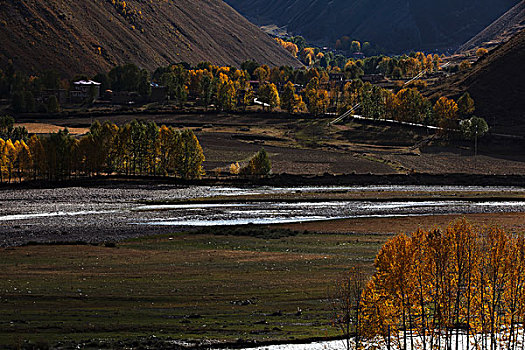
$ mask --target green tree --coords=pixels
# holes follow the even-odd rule
[[[182,108],[187,99],[188,93],[186,84],[188,83],[189,75],[188,71],[184,69],[181,65],[172,66],[162,73],[160,80],[162,85],[166,86],[168,90],[168,94],[172,99],[176,101],[178,105]]]
[[[24,91],[23,94],[24,101],[25,107],[25,111],[30,113],[35,111],[35,101],[33,93],[30,91]]]
[[[48,112],[51,113],[56,113],[60,111],[60,107],[57,99],[55,95],[51,95],[47,100],[46,104]]]
[[[247,165],[240,170],[241,175],[251,175],[266,176],[271,173],[271,162],[267,153],[263,148],[252,157]]]
[[[463,120],[460,123],[460,127],[462,134],[465,138],[470,140],[474,140],[475,146],[475,157],[477,154],[478,137],[482,137],[489,131],[489,127],[486,121],[482,118],[474,116],[469,119]]]
[[[201,81],[200,86],[200,95],[202,103],[205,107],[206,111],[208,107],[212,102],[214,94],[215,95],[217,88],[217,79],[215,79],[209,75],[204,75]]]
[[[250,76],[253,76],[255,71],[259,66],[259,65],[256,61],[252,60],[246,60],[248,61],[244,61],[241,65],[241,69],[246,71]]]
[[[0,138],[2,138],[5,140],[10,139],[13,131],[15,121],[13,117],[8,115],[2,115],[4,116],[0,116]]]
[[[111,82],[111,89],[115,91],[138,91],[138,87],[140,79],[141,74],[140,70],[136,65],[132,64],[127,64],[123,66],[118,66],[114,68],[110,71],[108,75]]]
[[[100,90],[102,93],[109,89],[111,89],[111,83],[109,78],[107,74],[105,73],[98,73],[98,74],[94,76],[92,80],[97,82],[101,84],[100,86]]]
[[[15,113],[21,113],[25,112],[26,109],[24,95],[23,97],[23,92],[19,91],[15,92],[14,92],[12,96],[12,100],[11,104],[12,108]]]
[[[144,97],[149,97],[151,94],[151,89],[150,76],[148,71],[144,69],[140,71],[140,75],[137,88],[140,95]]]
[[[387,91],[378,86],[374,86],[370,89],[366,89],[362,92],[361,99],[362,111],[363,115],[373,118],[378,119],[385,116],[386,110],[386,103],[385,105]]]
[[[54,70],[46,70],[42,73],[40,78],[44,89],[55,90],[59,89],[60,87],[60,75]]]
[[[74,141],[67,128],[51,135],[48,137],[43,139],[45,169],[47,173],[47,178],[51,180],[60,180],[71,176],[71,171],[72,153]]]

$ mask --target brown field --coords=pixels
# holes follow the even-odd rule
[[[443,215],[434,215],[414,217],[373,218],[353,219],[348,219],[318,222],[314,222],[295,224],[280,225],[280,227],[296,230],[305,230],[313,232],[329,234],[340,234],[344,233],[361,234],[394,234],[411,232],[418,228],[429,229],[446,226],[450,222],[460,218],[465,218],[475,225],[484,226],[489,226],[496,225],[503,228],[508,232],[517,233],[525,233],[525,213],[492,213],[488,214]]]
[[[219,168],[226,172],[231,163],[245,161],[262,147],[268,151],[272,160],[274,173],[313,174],[333,173],[338,174],[385,174],[418,172],[442,174],[452,173],[505,174],[525,174],[525,156],[520,143],[489,139],[480,141],[478,157],[474,157],[473,145],[469,143],[460,143],[449,145],[442,144],[438,141],[427,141],[429,136],[426,131],[393,125],[367,124],[351,121],[339,126],[328,126],[329,118],[308,119],[277,113],[252,113],[240,114],[214,113],[172,114],[127,114],[96,118],[102,121],[108,119],[118,124],[122,124],[137,118],[154,121],[160,125],[164,124],[182,128],[190,127],[195,131],[203,147],[206,158],[204,165],[206,172]],[[93,116],[72,116],[64,118],[51,118],[38,120],[43,123],[68,128],[82,134],[93,120]],[[55,131],[55,127],[47,126],[40,129],[28,119],[32,130]]]
[[[14,126],[22,126],[26,128],[30,134],[44,134],[55,133],[63,129],[64,127],[56,125],[44,123],[19,123]],[[88,132],[90,130],[87,127],[83,128],[68,127],[69,133],[73,135],[82,135]]]

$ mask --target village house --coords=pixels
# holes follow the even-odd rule
[[[71,102],[75,103],[84,102],[87,98],[92,97],[96,100],[100,97],[100,85],[102,84],[91,80],[85,81],[86,80],[81,80],[73,83],[73,90],[70,91],[70,96]]]

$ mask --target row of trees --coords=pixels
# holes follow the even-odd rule
[[[279,106],[291,113],[308,112],[317,115],[330,111],[342,113],[359,104],[361,109],[358,113],[368,117],[379,119],[391,119],[408,122],[439,126],[448,130],[460,130],[460,121],[471,118],[474,110],[474,102],[467,94],[456,102],[446,98],[439,99],[434,105],[419,93],[416,87],[402,88],[396,92],[363,82],[358,78],[367,70],[379,70],[387,74],[393,69],[402,67],[403,73],[412,76],[422,69],[427,70],[436,69],[440,57],[415,53],[413,57],[400,58],[374,57],[363,60],[348,60],[343,69],[332,67],[325,69],[312,68],[295,70],[289,67],[270,67],[266,65],[259,65],[253,61],[245,61],[239,69],[232,67],[220,67],[207,63],[201,63],[194,67],[182,64],[158,68],[150,77],[149,72],[131,64],[116,67],[107,73],[97,74],[93,79],[100,82],[102,90],[107,88],[116,91],[136,91],[146,98],[151,92],[150,80],[166,86],[170,98],[182,107],[189,98],[206,109],[213,105],[218,111],[229,111],[237,109],[245,109],[257,97],[264,107],[270,110]],[[12,97],[13,105],[17,110],[34,111],[33,93],[45,88],[57,87],[62,84],[57,75],[51,72],[26,80],[20,78],[20,74],[10,69],[8,74],[3,74],[4,90],[17,91],[25,86],[26,90],[14,93]],[[344,84],[329,77],[335,74],[343,75],[348,81]],[[56,102],[49,101],[50,108],[57,109]],[[464,127],[468,128],[473,123],[464,123]],[[311,50],[307,46],[303,50]]]
[[[60,79],[60,75],[56,72],[52,70],[46,70],[42,72],[37,76],[24,74],[15,70],[13,64],[9,63],[4,69],[0,69],[0,98],[11,100],[11,105],[13,110],[18,113],[27,112],[53,113],[58,112],[60,107],[56,96],[50,96],[44,99],[37,98],[44,89],[55,90],[62,88],[66,88],[68,82]]]
[[[361,108],[360,113],[365,116],[378,119],[391,119],[406,122],[439,126],[446,130],[459,130],[459,121],[471,118],[475,110],[474,103],[469,94],[465,94],[457,101],[443,97],[433,104],[415,88],[404,88],[395,93],[390,90],[354,79],[346,83],[342,88],[330,81],[328,71],[314,68],[306,70],[290,70],[285,67],[277,67],[271,68],[265,65],[259,66],[253,62],[247,62],[241,70],[229,67],[219,67],[204,63],[189,71],[180,65],[158,69],[152,77],[166,85],[170,94],[178,103],[183,104],[189,96],[195,98],[204,106],[214,105],[218,110],[232,110],[240,107],[244,109],[257,96],[260,102],[270,110],[279,106],[290,113],[307,112],[317,115],[325,113],[330,109],[341,113],[359,104]],[[358,68],[355,64],[345,66],[345,71],[353,76]],[[249,79],[256,79],[259,83],[258,91],[253,91]],[[465,134],[470,133],[466,129]]]
[[[401,349],[518,349],[524,347],[525,301],[525,238],[520,235],[511,235],[496,227],[482,228],[473,226],[463,219],[450,224],[445,230],[418,230],[409,235],[399,235],[387,242],[381,249],[375,261],[375,272],[365,287],[357,281],[363,277],[350,274],[349,294],[348,312],[358,348],[364,339],[389,347]]]
[[[175,176],[186,179],[200,178],[204,172],[202,166],[204,154],[197,138],[191,130],[178,131],[170,127],[163,126],[159,128],[155,123],[136,120],[120,127],[108,121],[102,124],[97,121],[92,125],[88,134],[78,139],[73,137],[66,129],[45,137],[38,137],[34,135],[26,142],[22,140],[13,141],[0,139],[0,180],[11,182],[13,178],[24,179],[38,179],[58,180],[83,175],[90,176],[96,174],[156,175]]]
[[[438,70],[442,57],[436,54],[425,54],[422,52],[413,52],[408,55],[396,56],[392,57],[374,54],[374,51],[368,41],[362,44],[345,36],[337,40],[336,49],[346,51],[350,53],[363,52],[371,57],[360,59],[347,58],[341,55],[337,55],[332,52],[309,46],[303,39],[292,38],[287,41],[277,38],[275,40],[295,57],[299,58],[306,66],[327,69],[332,69],[337,68],[345,70],[348,65],[355,66],[358,70],[358,75],[369,74],[382,74],[393,79],[412,78],[422,71],[430,73]]]
[[[433,104],[415,88],[404,88],[396,92],[356,80],[345,84],[338,108],[341,112],[348,110],[354,106],[359,105],[359,114],[374,119],[388,119],[411,123],[437,126],[441,128],[443,134],[459,133],[468,139],[472,139],[483,136],[489,129],[484,119],[474,117],[475,103],[470,94],[465,93],[456,101],[442,96]]]

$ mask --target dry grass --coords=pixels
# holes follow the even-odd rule
[[[59,131],[64,129],[65,127],[52,124],[42,123],[21,123],[14,126],[22,126],[26,128],[30,134],[46,134],[55,133]],[[82,128],[68,127],[69,133],[73,135],[82,135],[88,132],[90,128]]]
[[[441,215],[397,217],[387,218],[368,218],[346,219],[322,222],[313,222],[294,224],[280,225],[280,227],[295,230],[306,230],[314,232],[330,234],[352,233],[359,234],[393,234],[411,232],[420,227],[423,229],[429,229],[437,227],[445,227],[449,223],[459,218],[464,217],[475,225],[486,226],[497,225],[503,228],[508,232],[525,233],[525,213],[494,213],[490,214]]]

